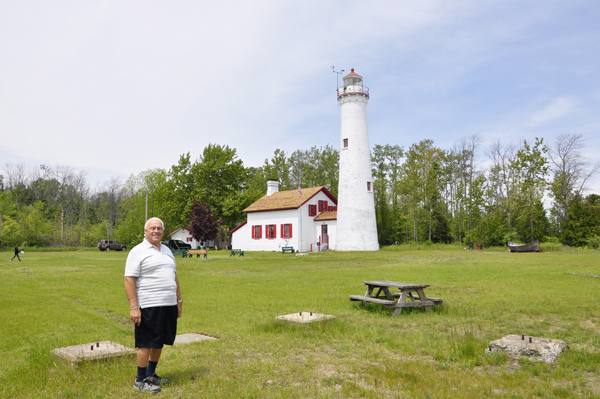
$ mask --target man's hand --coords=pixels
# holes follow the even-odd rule
[[[130,318],[132,322],[139,326],[141,323],[141,312],[140,308],[135,309],[131,310],[130,311]]]

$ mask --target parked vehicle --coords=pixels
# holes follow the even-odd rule
[[[180,240],[166,240],[161,242],[170,249],[173,250],[187,250],[191,249],[191,245],[184,242]]]
[[[102,251],[111,251],[109,250],[125,251],[126,249],[126,245],[118,243],[118,242],[114,240],[105,239],[100,241],[98,244],[98,248]]]

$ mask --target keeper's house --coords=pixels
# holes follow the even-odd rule
[[[267,194],[244,210],[247,215],[247,220],[231,231],[232,248],[247,251],[281,251],[282,247],[293,247],[295,251],[303,252],[330,249],[335,249],[335,243],[337,215],[337,200],[324,186],[301,189],[301,193],[297,190],[292,190],[279,192],[279,182],[275,180],[268,180]]]

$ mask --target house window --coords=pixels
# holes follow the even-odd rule
[[[309,205],[308,209],[309,215],[310,216],[316,216],[317,212],[317,205]]]
[[[266,238],[268,239],[272,239],[276,238],[276,225],[265,225]]]
[[[292,224],[282,224],[281,227],[281,237],[284,238],[292,238]]]
[[[322,212],[327,211],[328,207],[328,202],[326,201],[318,201],[318,203],[319,209],[318,207],[319,212]]]
[[[255,239],[261,239],[262,237],[262,230],[261,225],[253,225],[251,230],[252,232],[252,238]]]
[[[348,148],[348,140],[349,139],[345,138],[343,140],[343,148]]]
[[[371,186],[371,182],[367,182],[367,191],[371,192],[372,191]]]

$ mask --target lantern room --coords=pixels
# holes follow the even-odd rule
[[[363,77],[354,72],[354,68],[352,68],[350,73],[343,78],[343,87],[338,88],[338,98],[345,95],[354,94],[363,94],[369,97],[368,88],[363,85]]]

